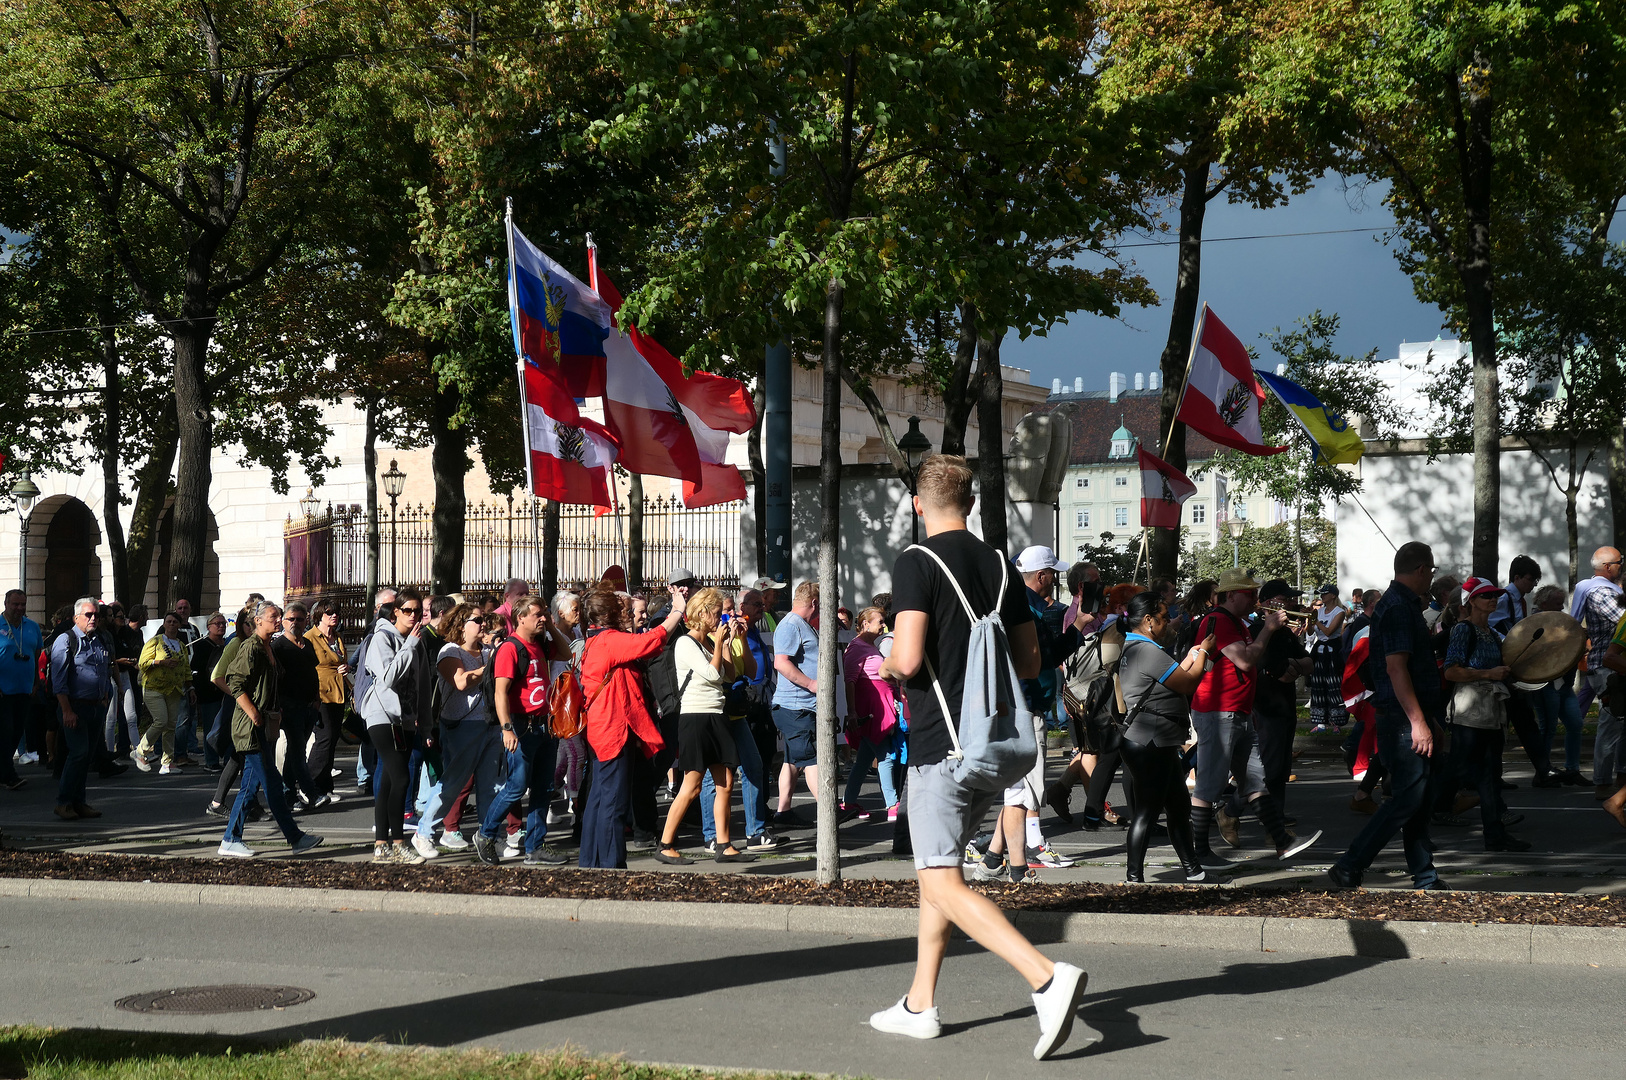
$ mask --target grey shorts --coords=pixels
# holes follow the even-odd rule
[[[1192,711],[1191,720],[1197,736],[1195,764],[1197,778],[1193,796],[1207,803],[1218,802],[1228,781],[1234,776],[1239,794],[1244,798],[1266,790],[1264,771],[1258,749],[1252,714]]]
[[[1002,804],[1007,807],[1021,807],[1035,812],[1040,809],[1045,788],[1046,742],[1045,722],[1042,716],[1035,715],[1034,722],[1038,750],[1033,768],[1022,780],[1005,790]]]
[[[960,784],[950,774],[951,760],[929,765],[909,766],[907,778],[907,807],[911,842],[917,869],[963,866],[965,847],[983,818],[1001,796],[998,791],[977,791]]]

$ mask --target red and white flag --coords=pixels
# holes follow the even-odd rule
[[[1138,452],[1142,488],[1141,513],[1143,527],[1179,528],[1181,522],[1181,507],[1197,490],[1196,486],[1184,473],[1142,448]]]
[[[612,504],[607,482],[609,470],[618,455],[615,437],[598,423],[575,415],[574,403],[553,379],[528,362],[520,360],[520,374],[524,396],[524,429],[528,472],[532,494],[560,502],[608,507]]]
[[[1215,443],[1260,456],[1282,452],[1288,448],[1264,445],[1259,413],[1266,395],[1255,377],[1246,348],[1205,305],[1199,319],[1197,339],[1176,419]]]
[[[725,462],[730,433],[750,431],[757,417],[751,396],[740,381],[700,371],[685,376],[681,363],[653,339],[631,326],[624,332],[613,328],[606,343],[605,409],[606,425],[620,443],[620,462],[628,471],[683,479],[685,504],[693,508],[745,498],[745,484],[737,468]],[[591,285],[613,312],[620,310],[622,299],[614,284],[597,265],[596,248],[589,247],[589,269]]]

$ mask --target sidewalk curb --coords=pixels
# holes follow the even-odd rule
[[[1626,967],[1626,930],[1608,927],[1381,921],[1303,918],[1041,912],[1014,911],[1011,922],[1038,944],[1104,944],[1213,949],[1249,952],[1528,964]],[[273,908],[286,910],[375,911],[409,914],[518,918],[560,922],[756,930],[908,938],[916,932],[914,909],[793,905],[594,900],[383,891],[14,878],[0,878],[0,897]]]

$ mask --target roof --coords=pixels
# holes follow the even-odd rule
[[[1041,411],[1062,411],[1068,415],[1072,425],[1072,446],[1068,464],[1072,466],[1106,464],[1121,460],[1109,456],[1113,437],[1122,438],[1115,429],[1121,424],[1150,452],[1157,453],[1163,444],[1160,415],[1161,390],[1123,391],[1114,403],[1106,393],[1098,391],[1052,394]],[[1186,437],[1188,463],[1206,460],[1219,452],[1219,446],[1188,429]]]

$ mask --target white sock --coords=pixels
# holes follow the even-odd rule
[[[1043,847],[1044,841],[1038,817],[1030,816],[1025,819],[1026,835],[1026,843],[1028,847],[1037,849]]]

